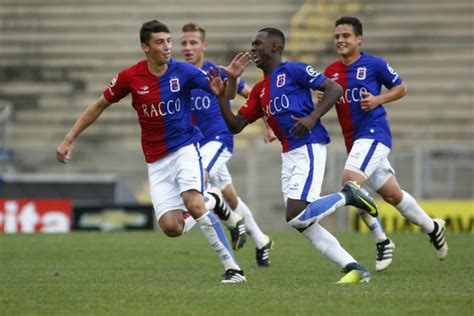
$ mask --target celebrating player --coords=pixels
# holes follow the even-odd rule
[[[99,99],[94,102],[83,112],[57,149],[57,160],[65,163],[70,160],[73,148],[73,141],[90,125],[98,118],[107,107],[132,93],[132,104],[137,114],[142,131],[141,141],[145,159],[147,163],[151,197],[154,206],[156,218],[163,232],[170,237],[179,236],[185,232],[187,224],[183,215],[187,211],[195,220],[219,257],[225,269],[223,283],[244,282],[246,279],[233,254],[221,225],[213,213],[207,211],[202,194],[204,190],[204,177],[198,143],[202,136],[199,129],[191,124],[191,90],[197,88],[212,92],[205,73],[192,65],[171,59],[172,45],[169,28],[155,19],[143,24],[140,31],[141,47],[147,58],[122,71],[112,80]],[[226,69],[231,74],[244,71],[237,69],[249,62],[247,57],[240,53]]]
[[[326,145],[329,141],[329,135],[319,119],[336,103],[342,93],[342,88],[337,84],[329,80],[310,65],[293,62],[282,62],[282,56],[285,40],[284,35],[280,30],[273,28],[264,28],[259,31],[253,41],[251,50],[257,67],[263,70],[264,79],[253,87],[245,104],[235,116],[229,108],[224,93],[224,85],[222,81],[217,97],[224,118],[231,132],[238,133],[246,126],[259,118],[266,118],[282,145],[282,189],[286,206],[286,219],[289,225],[301,232],[313,245],[317,250],[342,267],[346,274],[338,283],[368,282],[371,274],[342,248],[336,238],[319,224],[320,220],[333,212],[338,207],[349,204],[362,208],[373,215],[377,215],[377,208],[370,197],[360,191],[355,183],[348,182],[340,193],[335,193],[324,197],[320,197],[326,159]],[[315,109],[311,96],[311,89],[320,89],[325,91],[324,98]],[[210,71],[209,77],[214,80],[217,76]]]
[[[363,31],[361,22],[356,17],[342,17],[335,22],[334,42],[341,59],[328,66],[324,73],[327,77],[340,84],[344,90],[343,96],[338,100],[336,107],[348,154],[341,182],[354,181],[361,186],[365,184],[380,195],[387,202],[392,205],[405,217],[423,229],[429,236],[439,259],[443,260],[447,257],[448,249],[444,234],[445,222],[441,219],[431,219],[410,194],[400,188],[393,169],[388,159],[392,144],[392,139],[385,111],[383,105],[401,98],[406,94],[407,88],[398,74],[384,59],[369,55],[361,51],[360,47],[363,41]],[[391,263],[395,245],[386,235],[378,219],[366,215],[361,212],[363,220],[371,230],[376,241],[377,253],[376,270],[381,271],[387,268]],[[386,87],[387,91],[381,92],[382,85]],[[318,99],[323,95],[319,94]]]
[[[209,181],[211,185],[220,189],[225,200],[234,211],[229,214],[224,214],[229,218],[237,215],[244,218],[247,231],[256,244],[256,255],[257,265],[265,267],[269,265],[269,254],[273,241],[263,233],[255,221],[251,211],[238,195],[233,185],[231,176],[226,165],[227,161],[231,158],[233,149],[233,135],[229,131],[222,117],[216,97],[212,94],[202,89],[192,89],[192,96],[193,107],[192,111],[193,119],[205,137],[200,142],[200,151],[202,155],[202,161],[206,176],[206,182]],[[207,47],[206,32],[201,26],[193,22],[185,24],[182,28],[181,51],[186,61],[207,72],[211,68],[216,68],[215,64],[205,59],[205,52]],[[245,241],[245,228],[242,221],[233,220],[234,227],[230,227],[233,249],[238,251]],[[238,87],[237,92],[244,97],[247,97],[250,90],[243,80],[238,79]],[[219,192],[211,189],[207,192],[214,195],[216,199],[222,200]],[[222,79],[229,77],[222,72]],[[235,78],[230,78],[232,82],[237,82]],[[229,220],[223,217],[225,223]]]

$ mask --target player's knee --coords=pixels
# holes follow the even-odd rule
[[[383,197],[384,201],[394,206],[398,205],[401,201],[403,197],[403,193],[401,191],[399,192],[394,191],[396,192],[391,192],[383,195]]]
[[[182,235],[184,231],[184,220],[181,218],[168,218],[168,220],[160,220],[159,223],[160,228],[166,236],[171,237],[177,237]]]
[[[189,212],[192,215],[198,213],[198,211],[204,208],[205,208],[204,203],[201,201],[193,200],[195,201],[189,201],[189,202],[185,204],[186,208]]]
[[[182,235],[183,233],[183,228],[177,229],[179,228],[173,228],[171,229],[163,230],[164,234],[169,237],[178,237]]]
[[[169,237],[177,237],[182,235],[183,234],[184,226],[184,222],[180,223],[176,223],[172,225],[160,225],[160,227],[164,234]]]

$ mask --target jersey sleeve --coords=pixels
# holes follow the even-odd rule
[[[262,86],[257,84],[252,88],[248,97],[245,104],[240,108],[239,113],[245,117],[249,120],[249,123],[251,123],[262,117],[263,117],[263,113],[262,109],[260,105],[259,96],[261,91],[260,86]]]
[[[245,85],[245,81],[243,80],[239,77],[237,83],[237,93],[241,94],[239,93],[244,89]]]
[[[207,77],[207,73],[204,71],[194,66],[195,65],[186,64],[187,66],[186,70],[188,73],[192,83],[192,89],[198,88],[206,91],[210,93],[212,93],[212,91],[210,87],[209,88],[209,83]]]
[[[303,63],[292,63],[288,68],[293,77],[301,86],[315,90],[319,88],[322,83],[327,79],[324,75],[310,65]]]
[[[126,69],[115,76],[110,82],[107,88],[104,90],[103,95],[107,101],[113,103],[117,102],[126,96],[127,96],[130,91],[128,87],[128,82]]]
[[[392,68],[388,62],[381,58],[377,61],[376,67],[377,71],[377,78],[385,87],[389,89],[402,83],[402,80],[396,71]]]

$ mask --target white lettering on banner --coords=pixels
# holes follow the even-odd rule
[[[180,99],[175,99],[177,100],[169,100],[166,102],[162,101],[157,104],[142,104],[142,114],[147,117],[154,117],[170,115],[180,111],[181,107],[180,103]]]
[[[194,107],[192,108],[195,110],[206,110],[210,108],[211,101],[209,97],[207,96],[203,96],[205,97],[195,97],[197,98],[192,97],[191,99]]]
[[[12,200],[0,199],[0,232],[12,233],[21,232],[27,233],[40,232],[69,232],[71,224],[70,213],[71,215],[71,204],[69,200]]]
[[[284,110],[289,108],[290,104],[288,97],[284,94],[281,95],[281,96],[271,99],[269,104],[270,105],[265,108],[265,117],[267,118],[276,114],[277,113],[281,112]]]
[[[346,89],[343,94],[337,102],[337,106],[338,105],[342,103],[359,102],[364,98],[363,97],[362,92],[367,92],[367,90],[364,86],[360,88]]]

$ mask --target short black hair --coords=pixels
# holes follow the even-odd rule
[[[170,33],[169,28],[164,24],[155,19],[147,22],[143,23],[141,28],[140,31],[140,42],[143,43],[148,43],[151,37],[151,33]]]
[[[343,16],[336,20],[335,25],[337,27],[339,25],[345,24],[352,25],[356,36],[363,35],[363,29],[361,21],[358,18],[354,17],[347,16]]]
[[[267,32],[268,36],[272,37],[276,37],[280,42],[281,47],[282,51],[285,45],[285,37],[284,33],[280,30],[275,28],[270,27],[266,27],[259,30],[259,32]]]

